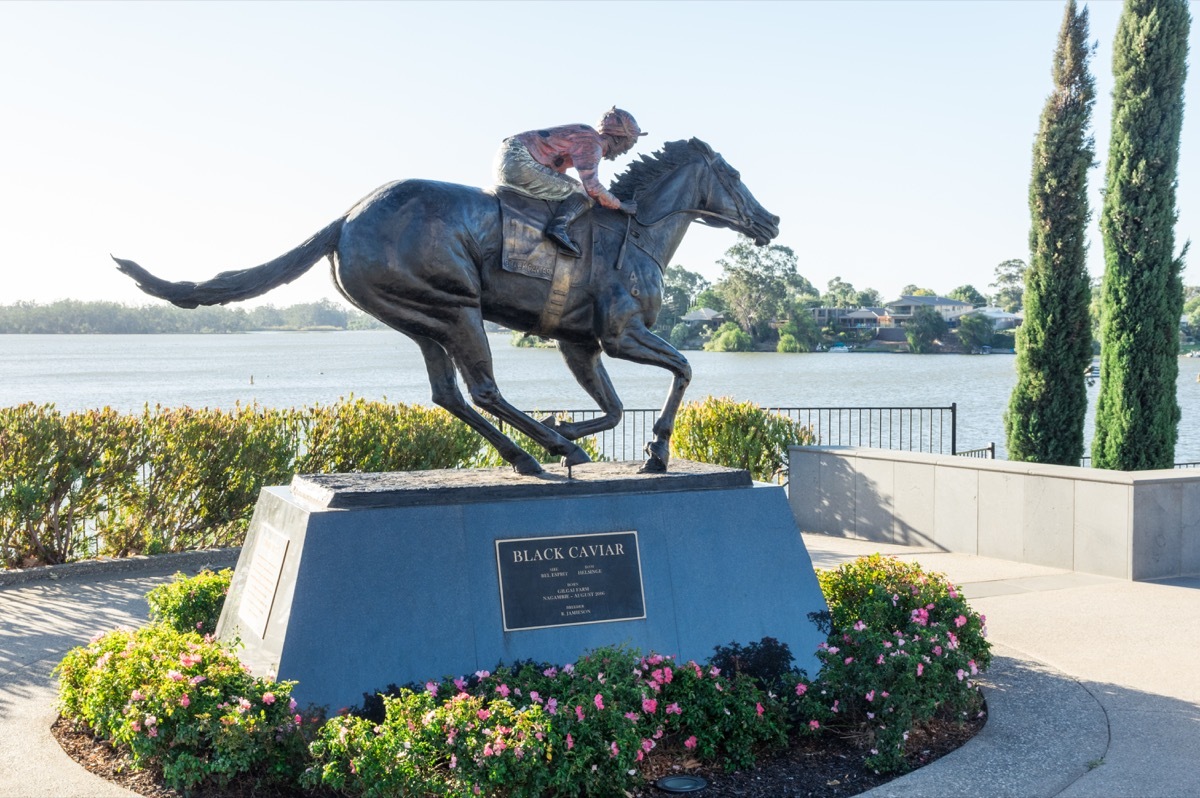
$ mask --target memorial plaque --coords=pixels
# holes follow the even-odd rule
[[[611,533],[497,540],[496,549],[504,630],[509,631],[639,619],[646,618],[637,531]]]
[[[251,563],[238,614],[246,629],[252,632],[260,638],[264,637],[289,542],[288,538],[273,528],[264,525]]]

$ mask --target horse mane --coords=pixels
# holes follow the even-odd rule
[[[626,170],[615,178],[610,189],[613,194],[623,201],[632,199],[662,176],[691,161],[694,156],[693,148],[711,150],[706,143],[694,139],[668,142],[659,150],[649,155],[642,154],[639,160],[632,161]]]

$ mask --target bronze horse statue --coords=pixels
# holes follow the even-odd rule
[[[739,231],[762,247],[778,234],[778,219],[757,202],[734,169],[705,143],[696,139],[667,143],[660,151],[632,163],[611,187],[617,197],[637,200],[636,218],[598,207],[593,210],[591,262],[586,274],[548,281],[502,267],[505,234],[499,191],[417,179],[397,181],[381,187],[299,247],[258,267],[222,273],[201,283],[159,279],[132,261],[114,258],[122,272],[132,277],[143,291],[186,308],[245,300],[296,279],[323,257],[329,257],[337,289],[355,306],[413,339],[423,353],[435,402],[476,430],[521,474],[539,474],[543,468],[463,398],[454,371],[461,373],[474,405],[521,431],[570,466],[590,460],[574,440],[616,427],[623,408],[600,358],[601,354],[667,369],[674,378],[646,451],[642,472],[665,472],[669,461],[669,439],[692,369],[683,355],[651,330],[661,308],[664,271],[692,221]],[[555,339],[572,374],[604,414],[582,422],[531,418],[506,401],[496,384],[484,320]]]

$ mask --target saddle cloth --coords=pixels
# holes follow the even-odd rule
[[[547,301],[542,313],[538,329],[527,332],[548,333],[554,329],[561,317],[572,287],[584,285],[590,280],[594,246],[590,214],[572,224],[571,237],[582,250],[582,257],[576,258],[560,251],[558,245],[543,234],[557,204],[528,196],[504,187],[496,187],[494,191],[500,203],[503,241],[500,266],[506,271],[551,282]]]

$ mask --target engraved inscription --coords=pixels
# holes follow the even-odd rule
[[[254,553],[249,566],[249,573],[242,594],[238,615],[245,629],[263,639],[265,635],[289,541],[287,537],[269,526],[264,526],[260,533]]]
[[[496,541],[502,612],[505,631],[645,618],[644,595],[636,530],[616,533],[502,540]]]

